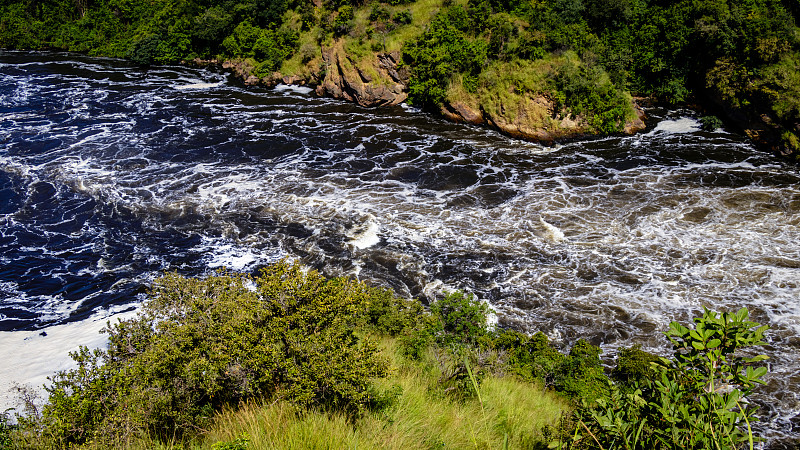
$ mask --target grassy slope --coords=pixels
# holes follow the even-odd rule
[[[480,385],[480,402],[477,397],[458,400],[442,393],[438,383],[442,374],[434,351],[429,351],[422,362],[412,362],[398,355],[398,344],[395,339],[383,338],[381,342],[382,353],[391,358],[392,372],[388,378],[375,381],[379,388],[402,387],[402,394],[393,405],[382,411],[369,413],[352,423],[342,414],[315,410],[307,411],[282,400],[266,404],[252,402],[234,410],[227,410],[217,415],[211,428],[198,439],[187,446],[165,444],[147,439],[130,443],[130,449],[207,449],[222,443],[232,444],[245,436],[249,441],[247,449],[282,449],[359,448],[404,450],[438,448],[519,448],[529,448],[540,443],[542,426],[555,424],[562,413],[568,409],[567,402],[555,393],[542,390],[540,386],[519,380],[512,376],[487,376]]]

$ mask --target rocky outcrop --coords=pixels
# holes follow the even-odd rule
[[[273,86],[279,83],[314,86],[316,95],[336,98],[357,103],[368,108],[403,103],[408,96],[409,70],[401,65],[399,52],[374,53],[364,58],[357,59],[346,53],[342,41],[335,41],[332,46],[321,48],[321,58],[311,64],[322,69],[317,71],[308,70],[306,75],[284,75],[277,72],[261,78],[254,75],[255,64],[247,60],[226,61],[221,65],[247,85],[262,85]],[[451,101],[442,105],[440,112],[446,118],[458,122],[492,127],[510,136],[548,143],[559,140],[579,137],[591,134],[591,129],[584,119],[558,111],[554,102],[542,95],[514,92],[504,100],[493,100],[490,105],[482,105],[474,98],[461,101]],[[624,125],[624,132],[630,134],[644,130],[644,112],[634,103],[638,116]]]
[[[525,94],[515,96],[511,102],[498,101],[494,106],[494,111],[489,111],[480,105],[457,101],[448,102],[441,107],[441,114],[453,121],[478,125],[487,125],[513,137],[538,141],[547,143],[562,139],[574,138],[590,134],[590,127],[583,118],[570,115],[557,111],[555,104],[544,95]],[[636,118],[624,124],[624,133],[631,134],[644,130],[645,126],[644,120],[645,116],[643,109],[634,101]]]
[[[316,89],[316,93],[321,96],[328,96],[358,103],[363,106],[375,106],[394,105],[404,102],[407,97],[408,75],[407,69],[398,69],[399,53],[379,53],[360,61],[356,61],[346,54],[341,43],[337,42],[331,47],[322,49],[322,57],[324,64],[324,76]]]
[[[633,106],[636,114],[636,118],[628,121],[624,124],[623,128],[623,132],[630,135],[637,133],[644,130],[646,126],[644,119],[646,119],[646,115],[642,107],[640,102],[644,101],[645,102],[650,100],[646,99],[639,99],[633,98]]]
[[[483,116],[483,113],[479,107],[475,107],[461,102],[453,102],[449,103],[445,103],[441,108],[441,114],[453,121],[467,123],[475,125],[481,125],[486,123]]]
[[[259,85],[274,86],[278,84],[309,85],[315,87],[316,95],[336,98],[357,103],[363,106],[372,107],[399,104],[406,100],[409,77],[408,69],[399,67],[400,56],[399,52],[375,53],[366,58],[359,60],[354,59],[345,52],[341,41],[336,41],[333,46],[321,49],[322,68],[319,72],[309,71],[309,76],[291,75],[284,75],[278,72],[260,78],[254,74],[255,66],[250,60],[229,60],[222,63],[223,68],[231,71],[233,75],[247,85]]]
[[[236,59],[238,60],[227,60],[222,63],[223,69],[230,70],[233,74],[235,76],[243,81],[247,85],[257,85],[262,83],[261,79],[254,75],[255,66],[246,60]]]

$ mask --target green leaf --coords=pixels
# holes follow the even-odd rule
[[[769,359],[770,358],[766,355],[757,355],[757,356],[750,358],[745,358],[743,361],[747,363],[754,363],[762,361]]]
[[[702,341],[703,339],[703,337],[695,330],[690,330],[689,334],[691,338],[698,341]]]

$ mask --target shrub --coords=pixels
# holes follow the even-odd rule
[[[604,373],[599,357],[601,349],[580,338],[572,347],[568,357],[555,367],[553,383],[555,389],[571,397],[579,399],[590,404],[608,395],[608,380]]]
[[[651,379],[656,373],[655,369],[652,367],[652,363],[659,361],[658,356],[641,350],[641,345],[637,344],[629,348],[621,348],[618,352],[616,366],[611,374],[612,379],[626,386],[642,382],[647,379]]]
[[[372,6],[369,17],[369,20],[373,22],[378,21],[385,21],[389,19],[390,15],[389,11],[379,3],[375,2]]]
[[[391,290],[379,288],[366,288],[368,292],[368,298],[362,306],[363,310],[361,317],[362,325],[375,332],[391,336],[397,336],[404,332],[418,327],[424,320],[424,312],[422,304],[414,300],[398,299]]]
[[[256,59],[262,61],[256,70],[256,75],[265,75],[271,72],[279,69],[284,60],[292,56],[296,49],[298,44],[298,38],[297,34],[284,29],[280,29],[276,31],[270,30],[263,31],[258,39],[254,44],[252,50]]]
[[[439,319],[438,325],[439,329],[438,337],[440,342],[447,343],[454,341],[474,343],[480,337],[486,334],[489,309],[487,304],[474,300],[474,295],[456,291],[447,295],[442,299],[435,302],[430,306],[431,314]]]
[[[714,116],[700,116],[701,128],[705,131],[713,131],[717,129],[722,128],[724,124],[718,117]]]
[[[451,6],[438,13],[434,18],[428,30],[415,41],[408,43],[404,48],[404,62],[412,68],[412,76],[409,83],[409,100],[414,104],[436,109],[444,101],[448,84],[454,75],[461,74],[467,85],[475,85],[474,81],[488,60],[487,49],[488,45],[485,40],[471,36],[474,26],[467,9],[461,6]]]
[[[8,411],[4,411],[3,413],[0,413],[0,450],[11,450],[13,442],[11,437],[12,431],[12,425],[9,424],[9,419]]]
[[[539,379],[550,385],[553,384],[556,371],[568,358],[551,346],[547,337],[540,331],[531,336],[512,330],[502,330],[497,333],[494,343],[494,348],[505,351],[507,355],[509,368],[524,379],[530,380]]]
[[[630,100],[625,93],[616,88],[610,81],[606,73],[601,67],[587,64],[573,53],[569,52],[565,54],[552,81],[553,88],[557,91],[558,106],[568,108],[572,113],[585,116],[594,130],[606,134],[621,131],[626,121],[632,114]]]
[[[398,24],[403,25],[407,25],[412,23],[412,16],[410,11],[407,10],[403,11],[399,11],[392,17],[392,21]]]
[[[333,30],[335,35],[340,36],[347,34],[353,29],[354,13],[354,8],[350,5],[346,5],[339,8],[333,23]]]
[[[401,354],[409,359],[418,361],[421,360],[427,350],[433,342],[433,337],[428,327],[419,327],[414,329],[408,330],[405,334],[401,335],[399,339]]]
[[[247,21],[243,21],[236,26],[231,34],[222,41],[222,46],[226,54],[233,57],[246,58],[250,58],[254,57],[253,48],[261,36],[263,30]]]
[[[217,442],[211,446],[211,450],[246,450],[250,441],[249,437],[245,433],[231,441],[223,442]]]
[[[440,370],[439,386],[444,394],[456,400],[464,400],[474,398],[480,399],[480,384],[491,367],[486,359],[487,354],[465,346],[452,346],[448,348],[439,348],[435,355]]]
[[[107,326],[110,344],[107,351],[83,349],[71,355],[79,367],[56,375],[47,389],[50,395],[42,414],[42,438],[59,448],[91,441],[111,445],[143,432],[164,438],[189,434],[202,428],[214,412],[247,399],[276,396],[304,406],[334,408],[354,417],[374,401],[369,378],[385,376],[388,364],[379,357],[375,343],[355,333],[359,323],[375,322],[365,311],[375,294],[377,305],[391,303],[386,293],[347,279],[326,279],[315,272],[306,272],[298,266],[280,262],[263,270],[257,278],[223,274],[191,280],[171,273],[158,280],[138,317]]]
[[[742,348],[764,344],[763,337],[767,327],[748,320],[748,312],[744,308],[735,313],[717,313],[706,310],[701,318],[695,318],[695,326],[691,329],[672,321],[667,334],[675,351],[672,359],[662,358],[652,364],[654,376],[641,378],[633,384],[633,389],[623,391],[617,385],[612,386],[608,399],[599,399],[594,406],[584,403],[572,416],[573,431],[562,438],[573,446],[584,448],[662,449],[666,448],[699,449],[715,448],[720,450],[740,448],[746,444],[752,449],[754,441],[751,424],[755,419],[755,408],[749,406],[746,400],[768,369],[760,364],[767,356],[744,357],[741,353]]]

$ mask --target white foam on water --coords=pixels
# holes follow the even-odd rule
[[[208,238],[204,238],[205,243],[199,247],[206,255],[203,260],[206,266],[212,269],[227,269],[237,271],[244,271],[260,265],[265,265],[276,262],[283,256],[281,252],[271,249],[262,250],[253,247],[227,242],[221,242]]]
[[[655,128],[649,133],[650,135],[658,133],[677,134],[684,134],[698,132],[701,128],[701,124],[698,120],[688,117],[684,117],[674,120],[664,120],[658,123]]]
[[[543,218],[539,217],[540,224],[544,227],[543,238],[544,238],[552,242],[557,243],[564,241],[565,237],[564,233],[560,229],[553,225],[547,222]]]
[[[222,82],[207,82],[197,81],[199,82],[189,83],[189,84],[173,86],[174,89],[179,90],[199,90],[210,89],[218,87],[222,85]]]
[[[312,88],[306,86],[281,84],[275,85],[274,90],[278,92],[288,92],[300,94],[307,95],[313,92]]]
[[[370,218],[363,224],[350,233],[348,233],[348,237],[350,237],[350,244],[361,250],[374,246],[380,242],[380,227],[372,215]]]
[[[78,350],[81,345],[91,348],[103,348],[108,344],[107,335],[99,333],[108,321],[122,320],[132,318],[136,311],[122,311],[123,307],[108,310],[99,312],[85,321],[52,326],[44,329],[31,331],[0,332],[0,376],[0,411],[10,408],[17,408],[21,412],[19,399],[14,390],[15,385],[31,388],[40,394],[40,402],[44,401],[44,393],[42,386],[47,383],[47,379],[58,371],[67,370],[75,367],[74,361],[69,357],[69,353]]]

